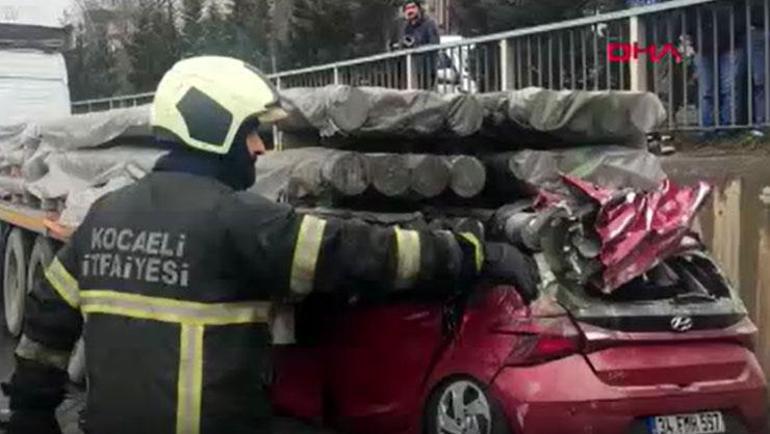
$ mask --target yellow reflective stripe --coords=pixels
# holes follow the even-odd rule
[[[177,391],[177,409],[176,430],[177,434],[198,434],[200,430],[202,383],[203,345],[204,325],[183,325],[181,329],[180,344],[180,354]]]
[[[419,274],[421,261],[420,242],[420,237],[418,231],[408,230],[403,230],[396,227],[395,230],[397,249],[397,268],[395,285],[397,289],[405,289],[413,286]]]
[[[477,272],[481,272],[483,265],[484,257],[484,253],[482,245],[479,239],[472,233],[468,232],[464,232],[459,234],[471,243],[473,244],[475,253],[474,258],[476,269]]]
[[[290,282],[290,288],[292,292],[302,295],[306,295],[313,291],[315,272],[324,232],[327,223],[325,220],[309,215],[303,217],[299,231],[292,262]]]
[[[66,370],[68,366],[70,356],[70,352],[52,349],[23,335],[16,349],[15,353],[18,357],[38,362],[44,365],[56,368],[62,370]]]
[[[140,309],[136,309],[122,308],[105,304],[89,304],[82,307],[82,312],[86,314],[101,314],[121,316],[140,319],[164,322],[179,323],[184,323],[186,319],[181,316],[169,314],[157,314],[152,312],[148,312]]]
[[[97,313],[117,315],[149,320],[188,324],[213,325],[221,325],[255,323],[268,323],[271,304],[267,302],[251,302],[223,303],[219,304],[190,302],[103,290],[86,290],[81,293],[82,312],[87,313]]]
[[[44,273],[48,281],[63,300],[73,308],[78,309],[80,302],[80,291],[78,282],[66,269],[56,257],[54,259]]]

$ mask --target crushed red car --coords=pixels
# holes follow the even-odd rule
[[[641,192],[605,190],[568,177],[564,184],[576,192],[566,202],[551,194],[547,200],[506,210],[501,230],[517,232],[515,238],[534,255],[541,280],[538,295],[529,303],[515,286],[482,283],[463,297],[446,298],[403,294],[373,303],[315,295],[297,310],[297,344],[276,348],[275,410],[354,434],[554,434],[577,433],[608,434],[658,434],[767,433],[766,380],[752,350],[756,332],[738,295],[688,226],[709,191],[706,185],[679,188],[666,181],[656,190]]]

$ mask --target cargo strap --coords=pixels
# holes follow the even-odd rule
[[[80,289],[77,281],[67,270],[61,263],[58,258],[54,258],[49,266],[45,271],[45,277],[54,289],[63,300],[74,309],[78,309],[80,304]]]
[[[23,335],[16,349],[15,354],[21,358],[34,361],[46,366],[52,367],[61,370],[66,370],[68,366],[70,356],[70,352],[52,349]]]

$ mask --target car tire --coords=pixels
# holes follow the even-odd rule
[[[490,434],[511,434],[511,430],[499,404],[488,392],[486,387],[471,378],[457,377],[446,381],[436,388],[428,401],[425,411],[425,434],[462,434],[467,433]]]
[[[13,228],[6,239],[4,257],[3,290],[5,325],[8,332],[14,337],[18,337],[21,333],[23,325],[24,307],[28,288],[27,283],[27,270],[30,257],[31,241],[29,235],[19,228]]]

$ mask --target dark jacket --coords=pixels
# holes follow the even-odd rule
[[[413,38],[414,44],[411,48],[427,45],[434,45],[440,43],[440,39],[438,27],[435,21],[429,17],[425,16],[414,23],[406,22],[403,30],[402,41],[408,37]]]
[[[62,401],[67,355],[83,330],[84,334],[89,384],[87,426],[89,434],[151,433],[156,434],[267,433],[271,409],[266,390],[272,372],[269,356],[271,301],[298,300],[312,292],[357,288],[361,293],[424,287],[439,288],[444,283],[473,277],[480,269],[480,246],[473,237],[442,232],[419,232],[299,215],[292,209],[247,192],[238,192],[208,177],[174,172],[154,172],[135,184],[101,198],[47,271],[44,284],[35,289],[29,300],[23,339],[17,351],[18,367],[8,388],[14,416],[33,413],[47,414]]]

